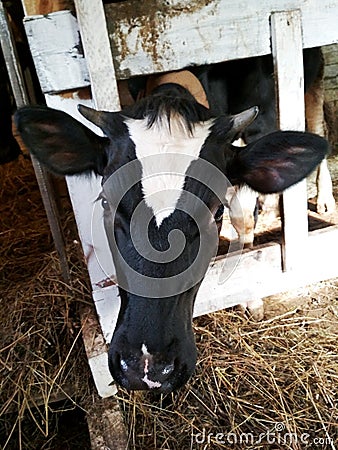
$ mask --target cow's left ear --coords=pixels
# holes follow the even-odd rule
[[[104,149],[109,139],[100,137],[69,115],[61,111],[43,106],[30,106],[19,109],[15,114],[15,123],[24,143],[32,154],[51,171],[57,174],[66,175],[80,174],[84,172],[93,171],[97,173],[101,173],[106,163],[106,158]]]
[[[278,131],[265,136],[257,141],[245,147],[237,148],[233,147],[234,155],[233,160],[229,163],[227,176],[233,184],[239,184],[246,183],[255,190],[262,193],[273,193],[280,192],[308,176],[323,159],[328,152],[328,144],[326,140],[314,134],[304,132]]]

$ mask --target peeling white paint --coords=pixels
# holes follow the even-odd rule
[[[45,93],[56,92],[64,89],[65,80],[67,80],[67,89],[73,89],[90,85],[90,81],[89,74],[80,43],[80,36],[77,21],[70,11],[61,11],[43,15],[28,16],[24,20],[24,25],[30,48],[37,72],[42,91]]]

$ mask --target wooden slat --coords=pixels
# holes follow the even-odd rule
[[[70,192],[72,202],[74,210],[78,210],[85,211],[85,219],[80,214],[80,222],[79,215],[75,213],[82,244],[88,261],[90,270],[94,268],[95,275],[100,271],[100,279],[107,276],[101,268],[91,239],[92,233],[91,226],[95,227],[92,222],[94,199],[90,197],[90,193],[96,195],[96,199],[100,188],[100,179],[94,176],[88,178],[81,184],[78,177],[70,177],[67,181],[68,187],[77,186],[76,193]],[[103,397],[114,395],[116,388],[114,385],[108,386],[112,379],[108,369],[107,360],[107,350],[105,341],[99,331],[99,323],[95,328],[95,337],[91,327],[85,327],[86,316],[82,316],[82,323],[84,324],[83,337],[93,376],[98,391]],[[75,90],[64,95],[46,95],[47,104],[62,110],[73,111],[73,115],[78,115],[77,119],[82,120],[77,110],[78,102],[90,104],[91,100],[88,97],[88,92],[83,90],[81,91]],[[25,11],[33,15],[40,15],[40,1],[22,0]],[[57,0],[53,5],[53,11],[57,11],[63,4]],[[101,342],[101,345],[95,345],[95,353],[91,347],[94,338],[96,343]],[[106,246],[104,254],[110,254]],[[92,323],[95,319],[95,314],[92,314]],[[58,18],[63,14],[57,13]],[[85,230],[83,230],[83,224],[85,224]]]
[[[117,389],[115,384],[111,384],[113,381],[112,377],[109,372],[108,365],[108,359],[106,349],[106,342],[101,332],[101,328],[97,318],[94,306],[89,305],[82,309],[81,313],[82,335],[88,360],[92,373],[95,374],[95,382],[98,393],[103,399],[117,393]]]
[[[310,233],[307,246],[303,255],[304,259],[303,265],[286,272],[281,271],[280,244],[269,244],[253,250],[244,252],[233,274],[222,283],[222,278],[224,261],[221,259],[211,266],[199,290],[194,310],[194,317],[238,304],[286,291],[317,282],[337,276],[338,258],[338,226],[334,226],[321,230]],[[229,260],[226,264],[233,263]]]
[[[104,289],[98,289],[93,292],[93,296],[96,310],[100,323],[103,335],[108,345],[111,341],[112,337],[116,324],[118,315],[120,308],[120,298],[117,285],[106,286]]]
[[[97,109],[112,111],[115,110],[120,110],[120,104],[114,66],[107,31],[105,16],[102,1],[75,0],[75,4],[85,55],[87,61],[91,82],[91,88],[94,101]]]
[[[79,234],[92,286],[94,292],[101,289],[105,279],[115,275],[115,270],[104,227],[102,217],[103,211],[100,203],[97,199],[101,191],[101,177],[91,174],[85,177],[77,176],[67,176],[66,179]],[[86,121],[81,115],[78,110],[78,103],[83,104],[89,107],[94,107],[94,103],[92,99],[81,98],[80,93],[73,93],[71,97],[66,97],[58,95],[45,95],[47,105],[53,108],[62,110],[84,124],[98,134],[103,133],[90,122]]]
[[[338,2],[313,0],[308,0],[301,3],[295,0],[264,1],[260,2],[248,0],[238,3],[227,0],[211,0],[200,3],[200,7],[190,7],[191,1],[185,0],[176,1],[180,6],[174,6],[175,1],[160,3],[156,0],[148,0],[146,3],[138,1],[107,5],[105,7],[117,79],[124,79],[134,75],[179,69],[190,64],[203,64],[270,53],[270,35],[269,20],[271,12],[297,8],[301,10],[304,33],[303,46],[308,47],[338,42],[338,29],[336,22],[338,15]],[[81,54],[81,46],[75,46],[71,52],[67,46],[58,48],[59,42],[65,42],[62,33],[63,26],[58,24],[62,16],[50,14],[46,17],[29,17],[30,27],[34,27],[33,20],[45,20],[39,37],[37,28],[30,36],[31,40],[36,40],[34,59],[37,70],[48,74],[49,87],[44,88],[44,92],[52,92],[74,89],[74,77],[79,88],[88,85],[88,73],[82,66],[86,63],[80,57],[68,63],[79,66],[68,78],[60,76],[60,68],[67,70],[67,66],[63,67],[59,63],[62,58],[68,59],[73,52]],[[108,49],[103,28],[96,27],[97,35],[90,41],[85,43],[86,51],[90,51],[94,59],[103,72],[94,74],[102,79],[100,86],[106,86],[109,94],[107,98],[116,99],[115,94],[105,82],[105,76],[112,77],[110,55],[103,69],[104,54]],[[79,4],[86,11],[93,11],[102,20],[102,4],[98,13],[92,3],[84,0],[79,0]],[[37,43],[45,41],[47,35],[47,41],[56,45],[48,49]],[[29,7],[30,14],[36,14],[35,9]],[[113,102],[108,108],[116,108]],[[74,28],[74,37],[78,35]],[[96,69],[91,69],[93,76]],[[155,7],[160,8],[156,13]]]
[[[335,276],[338,257],[335,253],[338,249],[338,227],[334,226],[329,229],[316,231],[310,234],[306,253],[307,259],[305,264],[297,270],[288,272],[282,272],[280,262],[280,245],[272,244],[244,253],[233,275],[223,283],[219,282],[223,268],[223,260],[218,261],[211,267],[208,275],[202,285],[199,293],[194,312],[195,316],[204,314],[208,311],[220,309],[221,302],[215,302],[218,296],[223,298],[223,304],[227,303],[227,306],[233,306],[237,303],[264,297],[296,288]],[[332,252],[328,255],[327,249],[330,242],[334,242]],[[207,292],[216,293],[208,298]]]
[[[244,0],[237,2],[230,0],[205,0],[192,2],[191,0],[173,0],[162,2],[156,0],[132,1],[106,5],[107,20],[114,56],[117,78],[127,78],[134,75],[174,70],[190,64],[203,64],[266,54],[270,53],[270,39],[269,18],[272,12],[300,9],[303,17],[303,47],[309,47],[325,45],[338,41],[337,19],[338,15],[338,3],[330,0],[308,0],[300,2],[296,0]]]
[[[90,85],[89,73],[80,40],[78,23],[73,14],[69,11],[58,11],[50,14],[29,16],[24,19],[24,25],[31,52],[35,65],[41,88],[44,93],[49,93],[75,89],[88,86]]]
[[[271,19],[272,52],[274,60],[277,98],[277,104],[279,128],[283,130],[292,130],[305,131],[305,123],[304,83],[303,66],[302,41],[302,19],[300,9],[292,11],[273,13]],[[283,269],[288,271],[302,264],[306,254],[308,228],[306,179],[297,185],[288,189],[282,194],[283,208]]]
[[[92,450],[128,450],[126,431],[119,407],[115,400],[116,399],[98,398],[94,393],[92,405],[87,407],[87,419],[90,436]]]

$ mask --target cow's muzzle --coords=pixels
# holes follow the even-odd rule
[[[134,353],[127,352],[127,354],[122,351],[116,351],[112,347],[109,352],[109,367],[113,377],[117,383],[128,390],[154,390],[160,392],[171,392],[181,387],[186,383],[193,373],[196,362],[196,348],[189,357],[189,362],[183,361],[178,357],[174,358],[169,358],[157,353],[153,354],[149,353],[144,345],[140,352]]]

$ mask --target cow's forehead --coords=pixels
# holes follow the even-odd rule
[[[179,115],[170,118],[170,123],[167,118],[157,120],[150,128],[146,119],[126,119],[125,123],[128,128],[130,137],[135,145],[136,158],[140,161],[142,168],[142,190],[146,204],[152,209],[158,227],[164,219],[170,216],[175,209],[183,189],[187,170],[192,161],[196,160],[199,156],[204,143],[210,133],[213,120],[195,123],[191,130]]]

